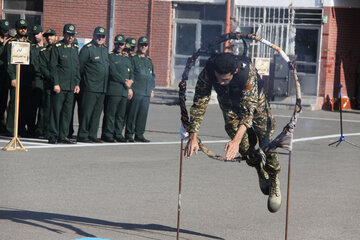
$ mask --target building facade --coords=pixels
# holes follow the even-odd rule
[[[114,35],[121,33],[128,37],[138,38],[146,34],[150,39],[150,54],[155,66],[157,87],[175,87],[179,81],[187,59],[195,50],[225,31],[226,0],[200,0],[194,1],[180,0],[176,1],[162,0],[70,0],[64,1],[42,0],[1,0],[1,18],[7,18],[13,25],[18,18],[27,18],[29,25],[42,24],[45,29],[54,28],[61,37],[63,24],[74,23],[77,27],[77,37],[81,45],[91,39],[93,30],[97,26],[105,26],[108,30],[108,44],[112,47]],[[360,84],[356,74],[357,68],[360,61],[360,48],[356,41],[360,34],[357,28],[360,23],[360,2],[355,0],[278,0],[275,5],[273,1],[253,0],[231,0],[231,15],[235,23],[233,30],[249,33],[254,33],[281,47],[290,56],[296,58],[298,72],[304,98],[312,109],[336,109],[340,83],[342,84],[343,108],[355,108],[355,98],[360,94],[357,89]],[[269,75],[266,77],[269,94],[273,102],[283,102],[290,101],[294,93],[291,78],[287,72],[282,70],[281,60],[274,52],[257,42],[247,42],[249,56],[253,59],[268,59],[271,64]],[[189,86],[194,86],[198,75],[206,62],[206,55],[198,59],[190,73]],[[224,46],[217,46],[215,51],[222,51]]]

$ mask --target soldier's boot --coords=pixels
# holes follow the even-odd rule
[[[272,174],[269,174],[270,182],[270,189],[268,201],[268,210],[273,213],[277,212],[280,209],[281,205],[281,200],[280,183],[278,175],[278,173],[274,174],[270,173]]]
[[[259,164],[255,167],[257,172],[259,181],[259,185],[261,190],[264,195],[269,195],[270,182],[269,175],[263,168],[263,164],[261,161],[260,164]]]

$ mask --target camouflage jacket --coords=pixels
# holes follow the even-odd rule
[[[239,67],[239,73],[235,74],[230,83],[226,86],[221,86],[217,81],[214,72],[211,59],[210,58],[205,67],[198,77],[193,104],[190,110],[190,132],[198,132],[204,116],[210,97],[212,88],[214,88],[217,93],[218,102],[222,111],[225,122],[225,128],[230,136],[234,136],[240,125],[244,125],[248,128],[250,128],[254,125],[261,128],[265,121],[263,120],[269,117],[272,118],[263,88],[262,81],[258,75],[254,66],[248,63],[246,68]]]

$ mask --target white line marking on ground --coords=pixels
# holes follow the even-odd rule
[[[85,143],[69,144],[71,145],[65,144],[55,144],[57,145],[47,144],[44,140],[44,143],[36,143],[23,141],[22,143],[24,144],[26,149],[34,149],[57,148],[65,148],[88,147],[111,146],[121,146],[144,145],[169,145],[180,144],[180,141],[164,142],[137,143],[96,143],[98,144],[92,143]],[[336,138],[340,138],[340,134],[331,134],[333,135],[316,136],[312,137],[308,137],[296,139],[293,140],[293,143],[300,142],[312,141],[324,139]],[[201,142],[211,144],[214,143],[225,143],[229,141],[230,140],[226,139],[224,140],[214,140],[203,141]],[[360,133],[347,133],[349,134],[344,134],[344,137],[351,136],[360,136]],[[26,146],[26,144],[40,144],[36,146]],[[6,140],[0,140],[0,142],[4,142],[5,143],[9,142]]]
[[[340,121],[339,119],[331,118],[327,118],[311,117],[307,117],[299,116],[299,120],[302,119],[316,120],[333,121]],[[347,122],[360,123],[360,120],[349,120],[343,119],[343,122]],[[281,115],[280,115],[273,115],[276,117],[289,118],[290,120],[291,116]]]

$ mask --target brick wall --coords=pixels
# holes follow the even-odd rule
[[[171,40],[172,32],[171,28],[172,24],[172,7],[171,2],[154,0],[139,0],[135,1],[123,0],[115,0],[114,35],[122,33],[127,37],[138,38],[145,35],[150,37],[150,55],[153,61],[156,75],[156,86],[170,86],[170,60]],[[110,1],[88,0],[62,0],[58,1],[44,0],[44,7],[43,24],[45,29],[54,28],[60,36],[65,23],[72,23],[76,25],[79,38],[91,38],[93,31],[96,26],[103,26],[109,29],[110,7]]]
[[[319,95],[325,98],[324,108],[333,109],[338,97],[340,82],[342,85],[342,95],[345,99],[344,108],[352,108],[356,94],[356,69],[357,65],[360,60],[360,46],[357,41],[360,37],[360,32],[357,30],[360,23],[360,9],[350,8],[330,7],[332,8],[324,8],[324,16],[328,16],[328,22],[324,24],[323,31],[323,35],[321,55],[321,69],[320,76]]]

